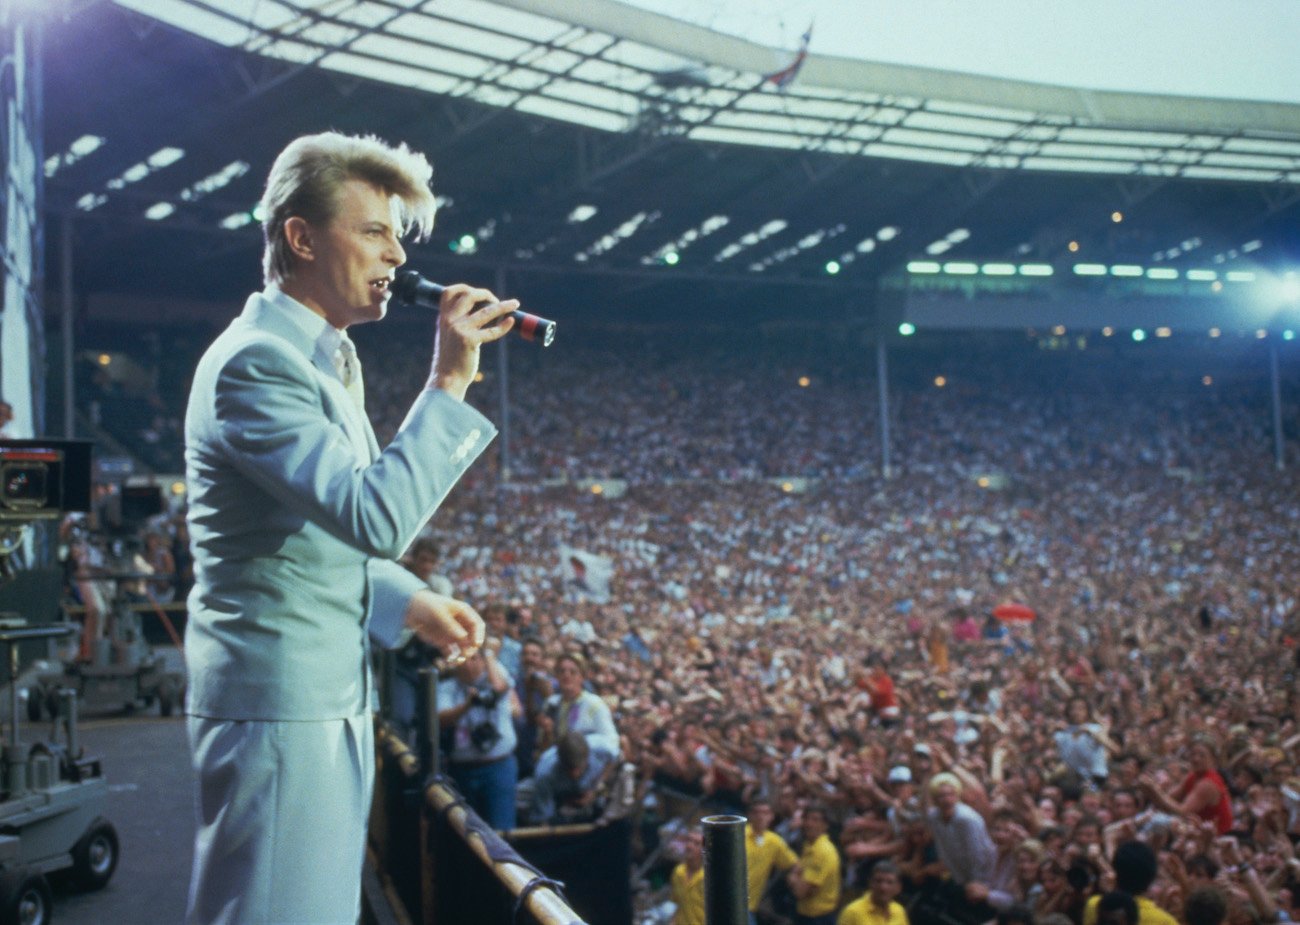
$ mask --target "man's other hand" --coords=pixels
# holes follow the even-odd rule
[[[406,610],[404,622],[420,640],[441,650],[448,655],[467,656],[482,646],[485,634],[485,624],[479,614],[467,603],[426,590],[419,590],[412,597]]]

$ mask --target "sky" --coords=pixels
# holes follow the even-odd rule
[[[1083,88],[1292,103],[1300,104],[1300,0],[939,0],[623,0],[631,4],[772,47],[794,49],[811,21],[814,25],[810,52]]]

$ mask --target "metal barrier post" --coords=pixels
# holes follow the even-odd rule
[[[748,918],[748,877],[745,840],[746,817],[734,815],[717,815],[703,818],[704,855],[705,922],[709,925],[746,925]]]
[[[420,696],[417,712],[418,741],[417,746],[421,767],[425,773],[426,779],[439,777],[440,771],[440,729],[438,717],[437,692],[439,677],[437,667],[430,665],[419,670],[420,688]]]

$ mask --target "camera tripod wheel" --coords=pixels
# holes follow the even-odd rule
[[[46,877],[34,870],[23,868],[14,871],[0,883],[0,925],[48,925],[52,917],[52,893]]]
[[[74,847],[72,853],[73,862],[72,877],[77,887],[85,891],[94,891],[105,887],[115,872],[119,857],[119,843],[117,833],[111,823],[101,817],[96,819]]]

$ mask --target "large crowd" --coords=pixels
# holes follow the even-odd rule
[[[1160,867],[1137,907],[1144,925],[1151,906],[1187,922],[1198,887],[1216,886],[1234,923],[1300,919],[1300,702],[1300,493],[1293,385],[1287,382],[1287,467],[1274,468],[1265,371],[1244,366],[1207,375],[1192,353],[1160,364],[1116,355],[990,349],[897,365],[891,400],[891,478],[881,476],[875,372],[865,348],[824,351],[758,342],[576,343],[570,352],[511,349],[509,483],[496,456],[474,468],[430,523],[437,565],[455,595],[499,614],[495,658],[508,652],[520,698],[515,723],[523,772],[563,738],[545,704],[564,700],[550,677],[577,653],[586,689],[606,704],[618,733],[617,759],[636,768],[645,813],[689,855],[692,824],[704,808],[772,807],[775,832],[794,846],[826,836],[841,863],[834,913],[892,869],[917,918],[941,907],[917,903],[937,874],[962,887],[962,902],[988,913],[1091,924],[1088,900],[1134,882],[1115,861],[1126,842],[1149,845]],[[394,431],[423,373],[390,350],[361,338],[369,409],[382,439]],[[944,826],[968,813],[987,857],[958,858]],[[608,586],[594,587],[572,568],[574,554],[609,567]],[[492,357],[473,399],[499,419]],[[1197,786],[1207,770],[1223,779],[1222,797]],[[605,479],[599,493],[577,486],[578,478]],[[529,698],[533,676],[545,677],[543,696]],[[796,906],[807,883],[793,878]]]

